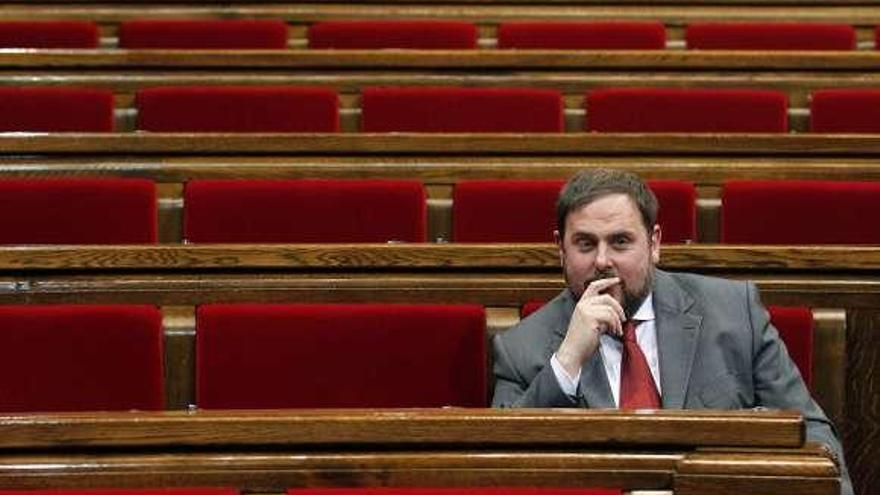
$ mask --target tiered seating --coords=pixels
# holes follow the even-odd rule
[[[120,23],[118,31],[119,47],[127,49],[282,49],[287,47],[288,29],[286,21],[275,19],[258,19],[198,20],[193,19],[151,20],[128,20]]]
[[[114,126],[113,104],[113,94],[110,90],[64,87],[38,87],[0,87],[0,132],[111,132]]]
[[[97,48],[99,44],[99,28],[95,22],[89,21],[64,20],[60,21],[25,21],[0,21],[0,48]]]
[[[664,49],[666,44],[666,27],[658,21],[606,22],[549,22],[545,21],[521,22],[503,22],[498,26],[497,39],[497,47],[503,49],[585,49],[598,50],[647,49],[651,50]]]
[[[205,305],[198,308],[196,331],[197,403],[204,408],[377,407],[423,407],[458,406],[481,407],[486,405],[485,315],[481,306],[467,305],[251,305]]]
[[[726,243],[741,244],[748,243],[775,244],[880,244],[880,228],[872,215],[866,214],[880,209],[880,183],[872,182],[828,181],[730,181],[724,185],[722,192],[722,223],[721,240]]]
[[[190,242],[297,242],[328,243],[351,242],[424,242],[426,238],[426,202],[424,186],[419,182],[403,180],[198,180],[187,182],[184,194],[185,209],[184,238]]]
[[[227,87],[194,86],[190,87],[161,87],[139,90],[135,98],[138,111],[138,129],[156,132],[335,132],[339,130],[338,111],[338,96],[333,90],[322,88],[259,86],[255,87]]]
[[[107,244],[156,243],[158,230],[156,188],[152,181],[144,179],[103,178],[99,179],[75,178],[59,179],[0,179],[0,209],[5,213],[0,216],[0,244]]]
[[[686,47],[690,49],[707,50],[835,50],[842,51],[855,49],[857,40],[855,29],[851,25],[841,24],[801,23],[693,23],[688,25],[685,32]]]
[[[356,488],[303,488],[289,489],[286,495],[621,495],[623,491],[618,489],[564,488],[509,487],[490,487],[428,488],[417,487],[409,488],[369,488],[360,487]]]
[[[812,92],[810,106],[810,126],[812,132],[821,133],[880,133],[880,122],[876,117],[880,111],[880,89],[829,89]]]
[[[687,133],[704,132],[727,133],[783,133],[788,131],[787,97],[783,92],[770,91],[723,89],[634,88],[615,88],[591,91],[586,98],[587,130],[595,132],[664,132]]]
[[[447,21],[409,20],[393,21],[374,20],[376,21],[332,21],[315,23],[309,26],[307,36],[309,48],[320,49],[381,49],[396,48],[419,49],[472,49],[477,47],[477,28],[475,24],[463,22]]]
[[[160,312],[155,306],[27,305],[0,305],[0,398],[0,411],[11,412],[36,411],[124,411],[132,409],[159,410],[164,408],[163,374],[163,338]]]
[[[559,91],[521,88],[466,88],[444,87],[421,88],[411,87],[373,87],[363,89],[361,97],[361,127],[364,132],[562,132],[564,128],[562,95]]]

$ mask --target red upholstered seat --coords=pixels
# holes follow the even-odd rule
[[[137,20],[123,21],[119,26],[119,47],[130,49],[282,49],[287,47],[287,24],[281,19],[239,19],[217,20],[176,19],[174,20]]]
[[[115,306],[85,305],[0,305],[0,412],[43,411],[127,410],[132,409],[155,410],[164,409],[163,372],[163,336],[160,311],[154,306],[119,305]]]
[[[289,489],[286,495],[622,495],[622,489],[600,488],[567,488],[545,487],[485,487],[468,486],[462,487],[425,488],[421,487],[367,487],[345,488],[303,488]]]
[[[553,232],[556,228],[556,200],[564,182],[560,180],[474,180],[458,182],[453,191],[453,242],[553,242]],[[647,181],[660,205],[658,220],[662,230],[662,243],[681,243],[696,240],[696,192],[692,183],[677,181],[656,181]]]
[[[547,301],[539,300],[534,301],[529,301],[522,305],[520,312],[520,318],[524,318],[538,310],[545,305]]]
[[[587,130],[597,132],[669,132],[690,133],[707,132],[730,133],[787,133],[787,94],[776,91],[727,89],[634,88],[612,88],[592,91],[586,96]]]
[[[155,185],[152,181],[143,179],[105,178],[76,178],[72,179],[0,179],[0,244],[106,244],[157,243],[157,205]]]
[[[138,128],[145,131],[164,132],[335,132],[339,130],[338,95],[332,89],[307,87],[263,86],[194,86],[190,87],[160,87],[143,89],[137,92]]]
[[[519,88],[410,87],[375,87],[364,89],[361,97],[362,119],[362,131],[370,132],[562,132],[564,128],[564,110],[561,92],[554,90]]]
[[[443,406],[486,407],[485,313],[481,305],[309,304],[270,305],[253,304],[202,305],[197,312],[196,352],[197,405],[204,408],[375,407],[436,407]]]
[[[426,238],[426,194],[422,182],[408,180],[192,180],[185,185],[184,236],[189,242],[253,242],[308,243],[372,242],[424,242]]]
[[[772,324],[777,328],[790,356],[797,366],[808,388],[812,386],[813,348],[814,337],[813,330],[813,316],[811,310],[806,307],[792,307],[768,306]]]
[[[760,244],[880,244],[880,224],[874,212],[880,211],[880,183],[868,182],[787,180],[789,181],[728,181],[722,187],[721,242],[736,244],[749,243]]]
[[[504,22],[499,25],[497,36],[499,48],[534,49],[664,49],[666,42],[665,26],[660,21],[630,21],[628,22]]]
[[[471,49],[477,47],[477,27],[472,23],[453,21],[411,20],[398,21],[331,21],[315,23],[309,27],[307,36],[310,49],[384,49],[389,48],[412,49]]]
[[[99,30],[96,22],[86,21],[0,21],[0,48],[96,48],[99,44]]]
[[[107,90],[65,87],[0,87],[0,132],[112,132],[114,125],[114,106],[113,93]]]
[[[856,46],[856,32],[852,26],[843,24],[797,23],[694,23],[687,27],[685,33],[686,45],[688,49],[742,50],[854,50]]]
[[[120,488],[75,489],[68,489],[46,488],[48,489],[26,490],[0,490],[0,495],[239,495],[240,491],[235,488]]]
[[[821,133],[880,133],[880,89],[830,89],[815,91],[811,94],[810,109],[810,126],[812,132]]]

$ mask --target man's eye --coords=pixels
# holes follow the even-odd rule
[[[586,240],[577,240],[579,241],[576,241],[577,248],[583,250],[587,250],[591,249],[594,245],[592,241]]]
[[[618,236],[613,239],[613,244],[617,246],[625,246],[629,244],[630,244],[630,240],[628,237],[624,236]]]

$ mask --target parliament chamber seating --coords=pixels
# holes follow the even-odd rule
[[[155,488],[132,488],[106,487],[105,488],[63,489],[56,489],[48,488],[28,490],[18,490],[0,489],[0,495],[240,495],[240,490],[231,487],[223,488],[219,487],[205,488],[173,488],[169,487]]]
[[[112,132],[114,127],[114,107],[113,94],[111,90],[70,87],[9,86],[0,88],[0,132]]]
[[[499,132],[564,132],[564,124],[562,95],[559,91],[527,88],[413,87],[364,87],[361,94],[361,128],[363,132],[455,132],[476,133]]]
[[[5,178],[0,181],[0,244],[111,244],[156,243],[158,234],[156,186],[152,180],[120,178],[47,178],[33,179]]]
[[[0,411],[8,412],[47,411],[97,411],[160,410],[165,408],[163,332],[160,311],[156,306],[136,305],[0,305]]]
[[[99,44],[99,29],[97,23],[90,21],[64,20],[58,21],[21,21],[0,21],[0,48],[97,48]]]
[[[319,243],[372,242],[424,242],[426,238],[426,194],[422,182],[410,180],[192,180],[186,184],[184,192],[184,238],[186,242],[202,243],[207,242]]]
[[[336,132],[339,128],[339,105],[337,92],[327,88],[309,87],[261,86],[246,87],[242,86],[189,86],[175,87],[142,88],[135,96],[137,111],[137,129],[153,132]]]
[[[872,213],[880,209],[880,183],[874,182],[839,181],[786,181],[756,180],[752,181],[730,181],[724,184],[721,193],[721,242],[733,244],[774,244],[778,245],[821,244],[880,244],[880,226]]]
[[[880,110],[880,89],[869,89],[830,89],[814,91],[811,95],[810,102],[810,131],[817,133],[880,133],[880,121],[876,118]]]
[[[740,23],[707,22],[689,24],[685,31],[686,49],[709,50],[834,50],[838,51],[855,50],[857,42],[856,31],[853,26],[845,24],[799,23]]]
[[[553,242],[552,232],[556,229],[556,199],[565,181],[561,180],[474,180],[458,182],[453,189],[452,208],[453,242]],[[696,189],[692,183],[668,180],[652,180],[649,185],[657,197],[660,208],[658,222],[662,227],[664,243],[683,243],[696,241]]]
[[[502,22],[497,27],[497,46],[501,49],[618,50],[657,50],[666,48],[666,28],[660,21],[600,22],[580,22],[521,21],[517,22]]]
[[[125,49],[287,49],[288,26],[284,20],[276,19],[237,19],[215,20],[185,19],[159,20],[145,19],[143,20],[128,20],[121,22],[118,28],[118,47]]]
[[[610,88],[593,90],[586,97],[587,130],[591,132],[647,132],[692,133],[706,132],[721,133],[788,133],[788,97],[784,92],[765,90],[678,88]]]
[[[388,49],[392,48],[407,49],[476,49],[478,34],[476,25],[472,23],[452,21],[408,20],[387,21],[382,19],[373,21],[328,21],[311,24],[308,28],[307,35],[308,47],[314,49]]]
[[[397,488],[370,488],[359,487],[355,488],[294,488],[287,490],[286,495],[622,495],[623,491],[619,489],[593,488],[504,487],[460,487],[454,488],[450,487],[436,488],[415,487]],[[1,492],[0,495],[6,495]]]
[[[354,407],[485,407],[487,390],[485,313],[480,305],[308,304],[271,305],[259,304],[211,304],[198,307],[196,319],[196,403],[200,408],[219,409]]]

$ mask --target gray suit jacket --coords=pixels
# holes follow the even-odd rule
[[[853,493],[840,446],[832,424],[811,396],[773,326],[753,284],[691,274],[678,274],[657,270],[653,288],[663,408],[680,409],[735,409],[760,407],[799,410],[805,416],[807,440],[826,444],[836,457],[842,472],[842,494]],[[565,290],[541,309],[494,338],[495,384],[493,407],[572,407],[615,408],[615,405],[600,351],[583,365],[577,396],[571,397],[562,392],[548,361],[563,340],[576,302],[569,291]]]

